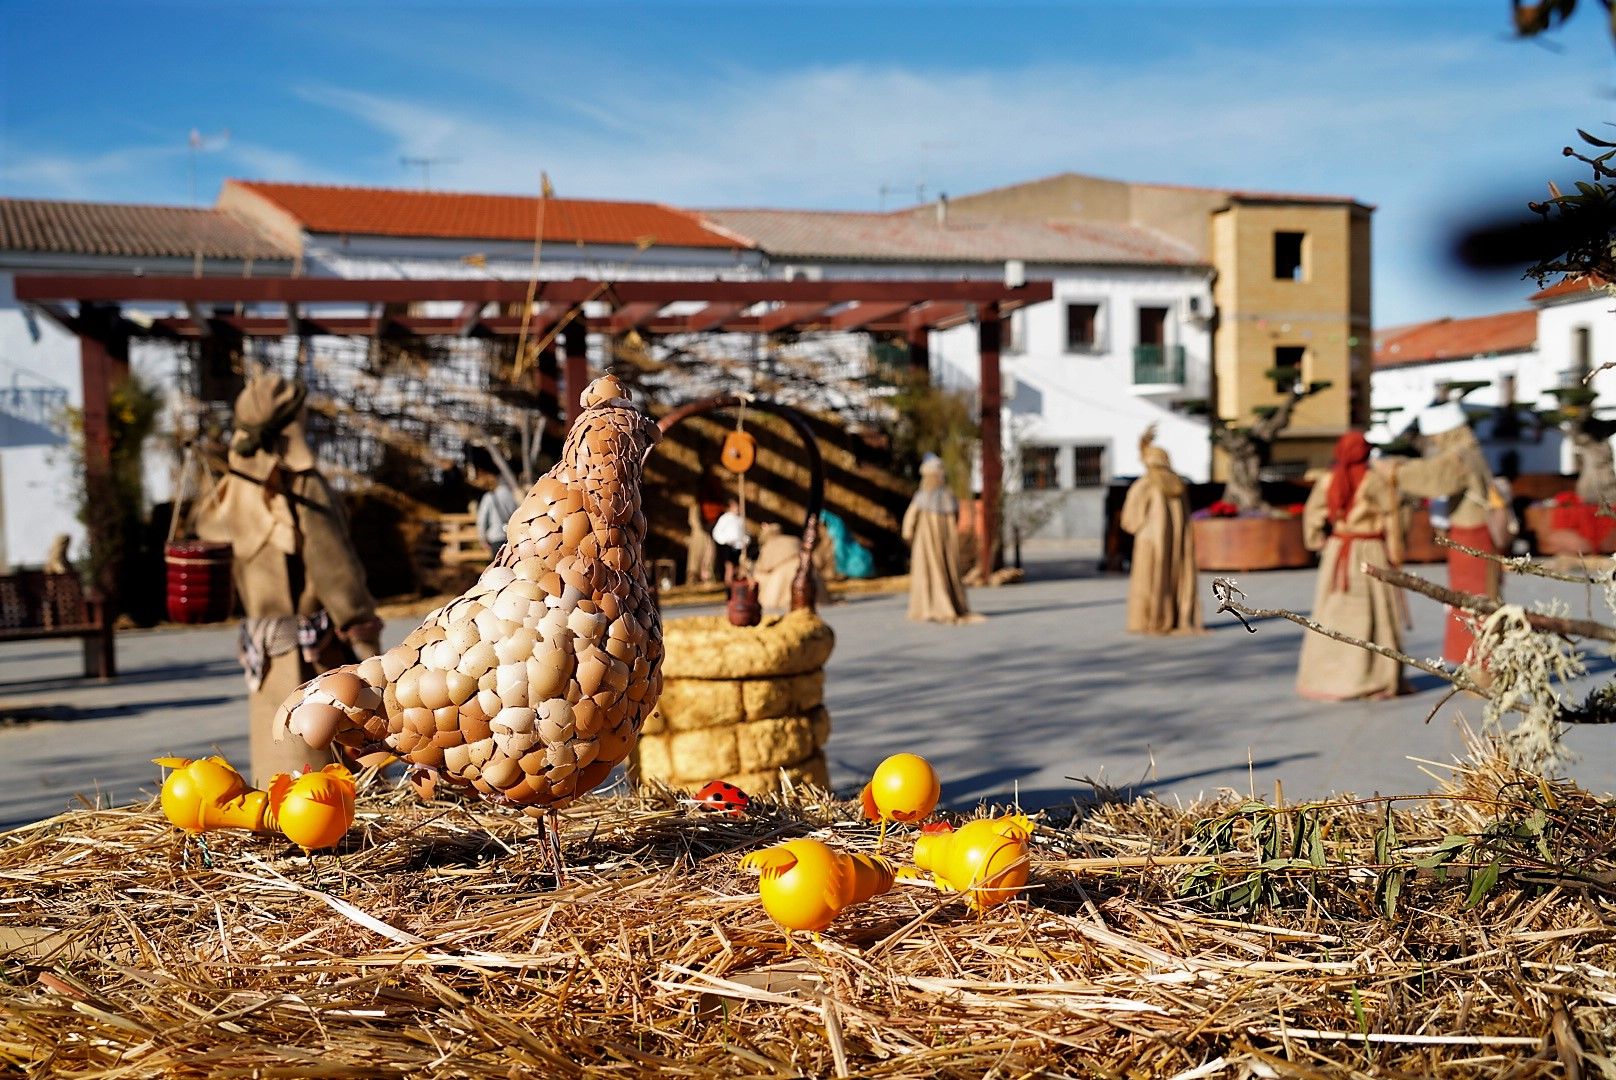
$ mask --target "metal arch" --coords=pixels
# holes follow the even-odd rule
[[[679,423],[690,417],[743,406],[783,418],[792,428],[803,445],[810,474],[810,480],[806,517],[803,525],[798,568],[792,584],[792,609],[815,611],[814,590],[812,583],[812,559],[819,538],[824,482],[823,460],[814,434],[801,413],[790,406],[748,395],[722,393],[677,407],[659,420],[658,426],[664,435]],[[647,458],[654,447],[647,449]]]

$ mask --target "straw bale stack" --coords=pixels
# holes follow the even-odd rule
[[[214,870],[180,859],[184,839],[155,805],[77,810],[0,836],[0,1077],[322,1077],[331,1080],[488,1080],[676,1075],[691,1080],[838,1075],[903,1080],[1065,1076],[1199,1080],[1404,1078],[1549,1080],[1609,1078],[1616,1049],[1616,817],[1611,800],[1522,773],[1495,757],[1462,765],[1434,796],[1312,803],[1325,865],[1268,856],[1253,829],[1228,832],[1226,850],[1198,854],[1218,823],[1251,811],[1252,795],[1227,791],[1216,803],[1184,806],[1139,797],[1040,816],[1029,854],[1032,885],[1021,897],[979,915],[918,879],[846,911],[823,937],[786,944],[739,861],[786,835],[825,839],[850,852],[875,853],[878,836],[856,805],[813,795],[755,796],[743,818],[706,814],[666,795],[582,798],[560,816],[567,883],[554,887],[548,845],[528,818],[477,804],[420,806],[409,792],[361,788],[356,827],[335,858],[320,856],[322,890],[293,844],[236,830],[210,834]],[[1275,875],[1255,905],[1229,906],[1230,890],[1186,890],[1209,868],[1236,887],[1255,874]],[[1436,871],[1423,868],[1458,835],[1479,840]],[[1377,899],[1388,872],[1406,877],[1393,915]],[[887,837],[886,854],[901,857],[909,845]],[[1521,830],[1538,827],[1551,859]]]
[[[698,787],[713,779],[723,779],[751,793],[780,790],[783,776],[794,784],[829,785],[823,748],[830,734],[830,717],[823,704],[824,666],[834,647],[834,633],[814,612],[797,611],[748,628],[733,627],[723,616],[702,616],[671,621],[664,626],[664,686],[658,706],[646,720],[632,761],[637,780],[655,780],[676,788]]]

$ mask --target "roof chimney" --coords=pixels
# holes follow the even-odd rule
[[[936,219],[939,227],[943,227],[947,225],[948,208],[948,196],[944,193],[940,193],[936,206]]]

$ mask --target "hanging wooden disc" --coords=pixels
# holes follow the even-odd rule
[[[727,434],[722,447],[720,460],[724,467],[737,474],[744,474],[755,463],[756,445],[754,437],[746,431],[736,430]]]

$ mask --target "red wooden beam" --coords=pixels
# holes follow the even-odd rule
[[[838,312],[830,317],[830,326],[837,330],[856,330],[877,322],[889,319],[907,310],[911,305],[907,302],[859,302],[855,306]]]
[[[18,301],[59,301],[120,302],[157,301],[213,303],[403,303],[450,300],[519,304],[527,300],[528,282],[485,279],[347,279],[302,277],[204,278],[168,276],[18,275],[13,288]],[[813,280],[799,279],[740,281],[623,281],[612,284],[612,293],[624,305],[641,302],[665,305],[680,301],[737,304],[819,302],[827,305],[858,302],[918,303],[949,300],[978,303],[1000,303],[1005,310],[1052,298],[1050,282],[1030,282],[1013,289],[992,281],[891,280]],[[601,282],[583,279],[538,282],[536,299],[566,306],[597,298]]]
[[[801,328],[816,322],[826,309],[827,305],[813,301],[783,303],[759,317],[759,332],[770,333],[792,327]]]
[[[457,321],[457,336],[470,336],[475,330],[481,319],[481,313],[487,305],[486,301],[471,300],[464,302],[460,316]]]
[[[611,315],[608,328],[611,333],[622,333],[645,326],[651,321],[663,305],[653,302],[647,301],[624,305]]]
[[[704,332],[716,328],[737,316],[747,305],[739,303],[725,302],[723,303],[711,303],[706,307],[685,317],[684,329],[688,332]]]

